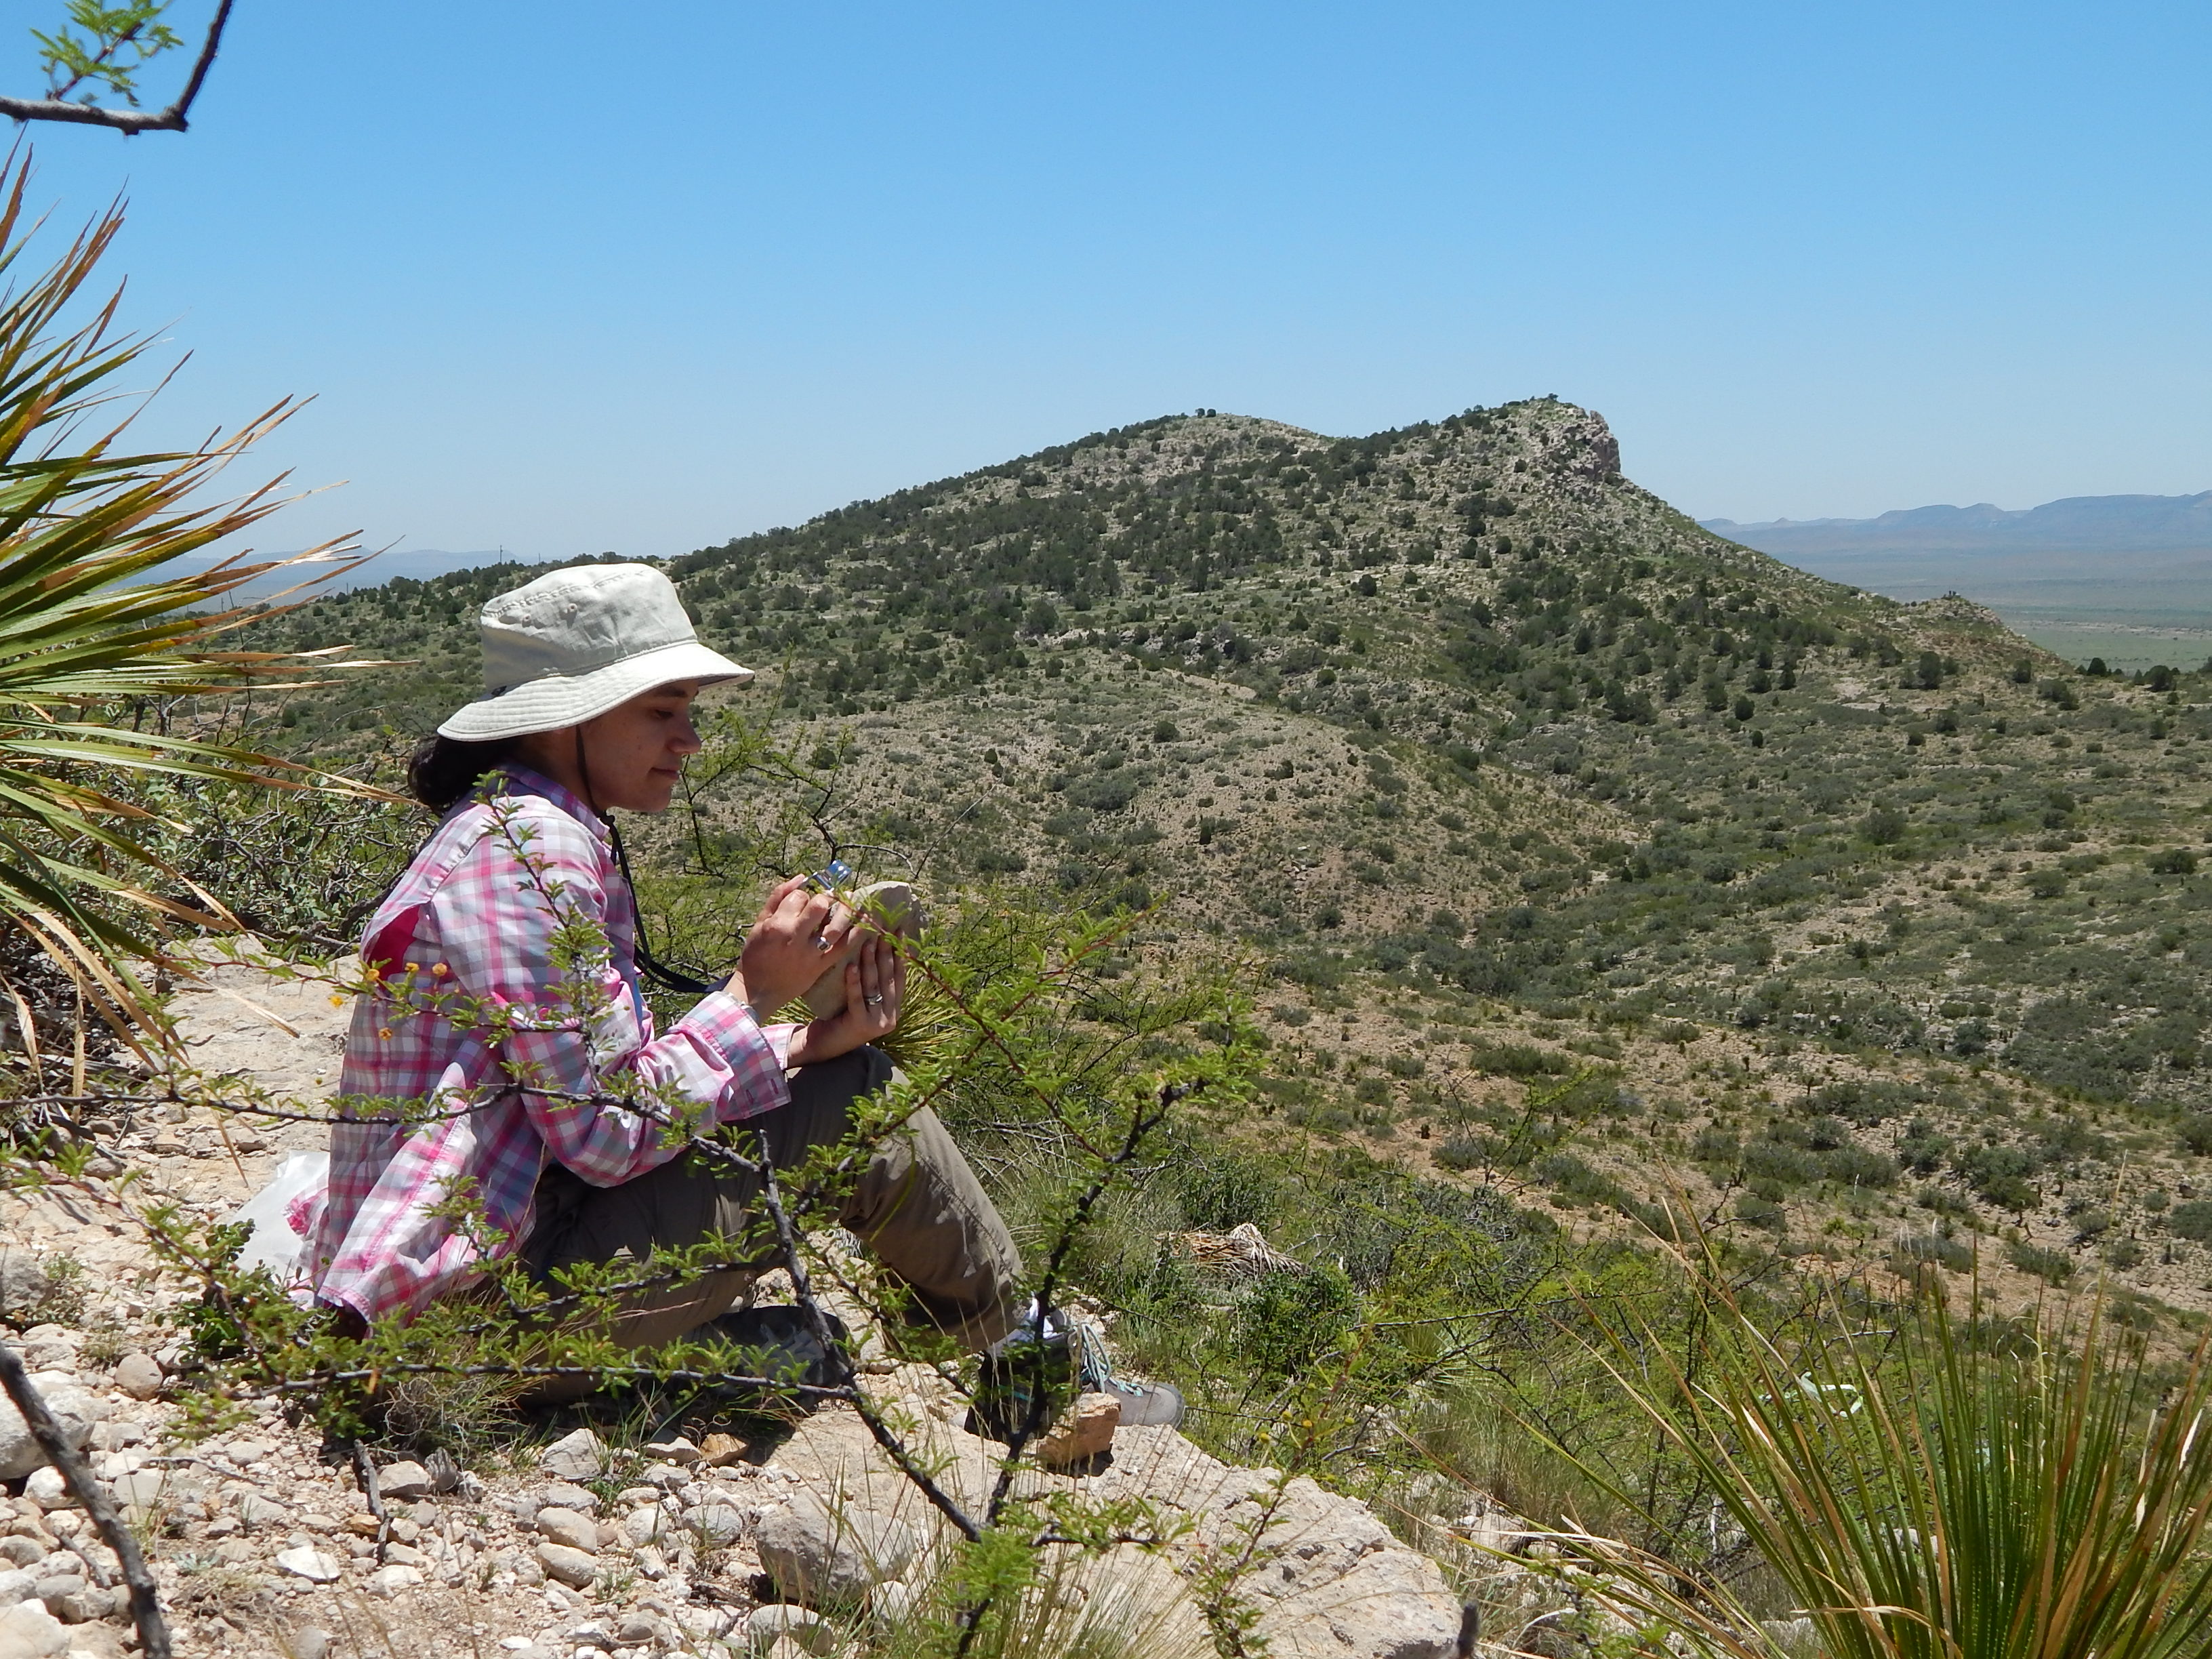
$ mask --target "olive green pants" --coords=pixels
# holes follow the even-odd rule
[[[979,1350],[1008,1332],[1016,1322],[1022,1266],[1017,1247],[975,1174],[934,1113],[924,1108],[879,1145],[837,1210],[838,1220],[867,1243],[880,1265],[911,1291],[919,1318]],[[540,1277],[572,1264],[645,1259],[654,1248],[684,1249],[714,1237],[756,1238],[764,1218],[759,1176],[696,1158],[678,1158],[617,1187],[593,1188],[558,1164],[549,1166],[537,1188],[536,1218],[522,1254]],[[774,1169],[793,1170],[815,1149],[844,1140],[855,1101],[887,1085],[893,1068],[880,1050],[865,1047],[836,1060],[799,1068],[791,1077],[789,1104],[740,1124],[735,1146],[748,1158],[758,1156],[756,1132],[766,1132]],[[615,1335],[629,1348],[643,1351],[672,1341],[730,1310],[777,1257],[771,1241],[751,1265],[726,1267],[636,1295],[617,1316]]]

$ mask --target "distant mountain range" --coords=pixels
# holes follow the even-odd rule
[[[2044,623],[2212,627],[2212,491],[2182,496],[2120,495],[2065,498],[2020,512],[1989,505],[1923,507],[1862,520],[1833,519],[1744,524],[1723,519],[1700,521],[1705,529],[1821,575],[1910,602],[1957,591],[1996,609],[2017,627]]]
[[[1987,502],[1967,507],[1937,505],[1886,513],[1869,520],[1825,519],[1742,524],[1723,519],[1701,520],[1704,526],[1725,538],[1794,562],[1809,555],[1939,552],[1991,556],[2039,551],[2099,552],[2212,551],[2212,490],[2190,495],[2162,496],[2134,495],[2064,498],[2027,510],[2007,511]]]
[[[422,581],[457,571],[504,563],[526,564],[540,561],[500,550],[463,552],[422,549],[386,552],[331,577],[317,589],[326,593],[381,586],[401,577]],[[307,566],[258,579],[240,590],[240,598],[264,599],[312,576],[320,566]],[[219,561],[212,556],[179,560],[179,566],[207,568]],[[292,556],[285,552],[250,555],[248,562]]]

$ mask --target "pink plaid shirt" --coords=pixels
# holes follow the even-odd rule
[[[509,764],[452,810],[370,921],[361,954],[381,983],[356,1001],[343,1059],[339,1120],[332,1127],[328,1195],[304,1264],[313,1296],[372,1319],[412,1312],[474,1277],[483,1260],[511,1255],[528,1236],[538,1178],[553,1159],[596,1187],[618,1186],[677,1155],[685,1137],[668,1125],[671,1110],[687,1111],[699,1133],[787,1104],[786,1058],[794,1027],[758,1024],[744,1003],[721,989],[708,994],[665,1034],[658,1035],[635,983],[634,907],[599,817],[557,783]],[[477,1215],[446,1214],[457,1196]],[[347,1121],[406,1115],[406,1122]]]

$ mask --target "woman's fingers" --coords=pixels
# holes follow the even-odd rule
[[[818,951],[831,952],[843,945],[856,921],[853,911],[830,894],[817,891],[811,894],[795,918],[794,932]]]
[[[770,890],[764,902],[759,921],[764,923],[778,917],[785,913],[794,896],[801,893],[806,889],[808,878],[804,876],[795,876],[787,879]]]
[[[894,1028],[899,1017],[901,972],[895,947],[880,936],[868,939],[847,971],[848,1009],[857,1015],[863,1028],[878,1036]]]

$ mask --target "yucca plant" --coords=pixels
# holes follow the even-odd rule
[[[1700,1476],[1816,1633],[1820,1652],[1835,1659],[2148,1659],[2212,1653],[2212,1449],[2203,1443],[2212,1389],[2203,1343],[2174,1371],[2154,1363],[2142,1340],[2107,1331],[2094,1302],[2083,1324],[2006,1343],[1926,1294],[1901,1332],[1884,1334],[1838,1307],[1831,1340],[1792,1361],[1771,1344],[1716,1273],[1699,1273],[1721,1325],[1718,1365],[1698,1384],[1644,1343],[1620,1344],[1615,1378]],[[1579,1543],[1611,1580],[1620,1611],[1651,1622],[1703,1652],[1771,1659],[1777,1645],[1727,1590],[1641,1551],[1586,1536]]]
[[[316,565],[323,576],[346,567],[335,544],[284,562],[228,561],[180,572],[175,562],[246,531],[283,504],[277,479],[228,502],[204,499],[218,473],[293,412],[289,401],[190,452],[123,453],[119,443],[143,399],[122,405],[117,379],[141,358],[149,342],[116,331],[118,293],[74,308],[123,224],[119,205],[101,215],[46,267],[20,278],[34,227],[24,222],[29,158],[19,155],[0,175],[0,928],[36,948],[6,954],[20,962],[44,954],[117,1029],[144,1028],[148,1003],[137,966],[158,953],[164,923],[223,927],[232,921],[218,897],[172,871],[132,831],[151,815],[129,798],[131,779],[158,775],[295,787],[353,787],[195,733],[188,720],[171,730],[173,702],[230,689],[248,677],[303,666],[303,659],[216,648],[250,613],[227,600],[242,585],[285,562]],[[36,1026],[19,975],[4,983],[23,1043],[36,1053]]]

